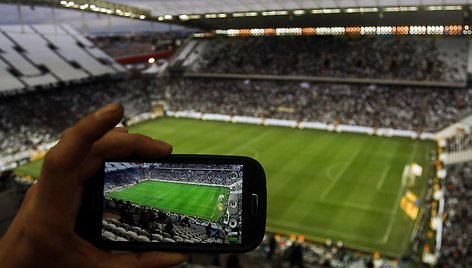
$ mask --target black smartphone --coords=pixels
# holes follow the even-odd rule
[[[173,155],[153,162],[135,160],[114,162],[105,162],[101,171],[86,183],[82,207],[77,218],[76,231],[79,235],[101,248],[111,250],[144,251],[152,250],[175,251],[246,252],[257,247],[263,239],[266,220],[266,182],[264,170],[260,164],[253,158],[238,156],[194,155]]]

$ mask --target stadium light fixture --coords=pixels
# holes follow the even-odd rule
[[[450,11],[461,10],[463,9],[462,6],[458,5],[451,5],[447,6],[444,6],[444,10]]]
[[[368,7],[366,8],[363,7],[359,8],[347,8],[343,11],[346,13],[367,13],[378,12],[378,8],[374,7]]]
[[[324,9],[322,10],[324,14],[332,14],[341,13],[341,9],[333,8],[335,9]]]
[[[254,17],[258,15],[258,13],[256,12],[246,12],[245,11],[244,16],[249,17]]]
[[[149,58],[148,61],[149,64],[153,64],[155,62],[155,58]]]
[[[264,16],[274,16],[276,15],[276,11],[265,11],[261,13],[263,17]]]
[[[235,17],[244,17],[245,14],[241,12],[236,12],[238,13],[233,13],[232,16]]]
[[[388,12],[399,12],[414,11],[418,11],[419,9],[418,7],[414,6],[395,6],[393,7],[387,7],[383,8],[383,11]]]
[[[208,18],[210,19],[217,18],[217,14],[205,14],[205,18],[209,19]]]
[[[227,14],[223,13],[221,13],[217,15],[219,19],[220,18],[226,18],[227,16]]]
[[[294,10],[293,13],[295,15],[303,15],[307,12],[304,10]]]
[[[424,8],[428,11],[439,11],[443,10],[443,6],[428,6]]]
[[[181,21],[186,21],[190,19],[190,17],[188,15],[184,14],[178,16]]]
[[[436,25],[437,26],[416,25],[412,26],[356,26],[344,27],[340,26],[336,27],[325,27],[285,28],[264,28],[242,29],[216,30],[214,32],[203,35],[193,35],[196,37],[207,37],[215,35],[225,35],[229,37],[246,36],[266,36],[275,35],[279,36],[290,35],[462,35],[460,34],[471,35],[472,31],[469,25],[450,25],[446,26]]]

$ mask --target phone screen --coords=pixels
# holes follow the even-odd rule
[[[243,165],[223,164],[177,163],[111,162],[106,162],[104,173],[104,188],[103,195],[104,199],[102,219],[102,239],[114,241],[130,241],[158,243],[205,243],[238,244],[242,243],[242,211]]]

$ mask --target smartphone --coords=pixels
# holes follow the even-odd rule
[[[105,162],[101,171],[86,183],[82,206],[77,219],[76,230],[78,234],[98,247],[109,250],[146,251],[152,250],[167,251],[246,252],[257,247],[263,239],[266,220],[266,182],[264,170],[260,164],[253,158],[238,156],[196,155],[173,155],[153,162],[136,160]]]

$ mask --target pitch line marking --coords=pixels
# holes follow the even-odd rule
[[[355,154],[352,155],[350,159],[346,163],[341,170],[327,188],[323,192],[320,198],[321,201],[323,201],[327,195],[332,189],[338,181],[342,176],[347,169],[349,167],[360,152],[362,150],[358,149]]]
[[[328,199],[325,199],[322,203],[344,207],[355,209],[357,209],[371,211],[385,214],[389,214],[392,212],[389,210],[378,207],[367,205],[352,203],[348,203],[336,201]]]
[[[410,156],[409,163],[406,164],[408,164],[412,162],[415,155],[416,155],[418,147],[418,143],[419,142],[415,141],[413,151],[411,155]]]
[[[382,239],[382,243],[384,244],[386,243],[391,232],[396,215],[399,209],[400,202],[401,196],[402,196],[405,182],[405,180],[406,179],[402,178],[401,187],[398,192],[397,197],[395,201],[394,207],[390,214],[391,214],[391,217],[389,223]]]
[[[391,167],[391,165],[388,165],[384,170],[382,174],[381,178],[378,182],[376,188],[378,192],[380,190],[382,185],[383,185],[385,179]]]

